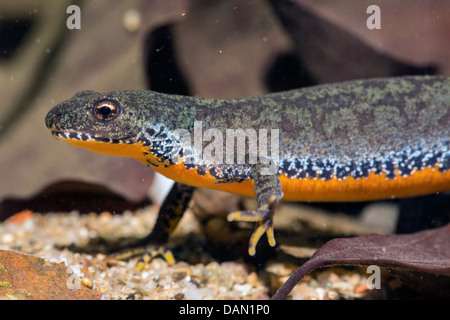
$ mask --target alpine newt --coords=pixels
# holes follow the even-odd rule
[[[281,199],[292,201],[360,201],[405,197],[433,193],[450,189],[450,76],[408,76],[406,77],[369,79],[322,85],[252,97],[223,100],[165,94],[149,91],[128,90],[103,93],[83,91],[52,109],[46,117],[46,124],[55,138],[75,146],[106,154],[135,158],[176,182],[162,207],[153,231],[144,242],[164,242],[177,224],[187,206],[194,187],[214,188],[247,196],[256,196],[258,206],[256,210],[229,213],[228,220],[255,221],[258,225],[250,240],[249,254],[254,256],[256,244],[265,232],[270,244],[275,245],[273,230],[273,218],[276,206]],[[252,129],[257,133],[273,132],[278,147],[262,162],[262,157],[251,164],[250,135],[247,136],[244,163],[224,161],[227,139],[217,140],[219,134],[226,136],[230,129],[245,135]],[[200,123],[203,130],[200,134],[201,144],[195,143],[194,131]],[[189,134],[194,144],[186,144],[180,130]],[[269,137],[257,146],[262,150]],[[211,157],[199,156],[207,152]],[[237,151],[237,142],[232,151]]]

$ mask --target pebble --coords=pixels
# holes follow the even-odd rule
[[[84,277],[81,279],[81,283],[85,286],[89,288],[93,288],[94,284],[92,280],[90,278]]]
[[[135,32],[139,30],[142,24],[142,20],[141,15],[137,9],[133,8],[132,8],[130,9],[129,9],[124,13],[122,22],[125,29],[130,32]]]

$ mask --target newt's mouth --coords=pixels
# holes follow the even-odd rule
[[[76,140],[81,142],[84,141],[88,142],[93,141],[114,144],[130,144],[134,143],[130,136],[124,137],[112,137],[97,136],[85,133],[72,131],[51,130],[51,134],[58,140]]]

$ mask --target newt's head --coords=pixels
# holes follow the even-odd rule
[[[163,97],[163,95],[155,92],[130,90],[104,93],[99,93],[91,91],[83,91],[76,94],[70,99],[63,102],[54,107],[47,115],[45,121],[53,136],[59,140],[66,142],[75,146],[84,148],[97,152],[120,156],[132,157],[137,159],[142,158],[144,141],[141,140],[144,132],[152,127],[157,127],[162,124],[166,125],[172,123],[167,119],[174,117],[173,113],[176,108],[173,104],[181,104],[180,97],[173,96],[172,100]]]

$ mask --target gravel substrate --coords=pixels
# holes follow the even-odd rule
[[[202,234],[202,227],[191,212],[187,212],[176,231],[168,246],[173,249],[177,262],[172,266],[160,258],[153,259],[140,271],[135,270],[139,258],[134,258],[128,261],[119,261],[108,258],[107,254],[100,253],[112,243],[117,243],[118,239],[137,238],[145,236],[152,227],[158,208],[153,205],[145,209],[116,215],[108,213],[80,215],[75,212],[67,214],[41,214],[25,212],[0,224],[0,250],[12,250],[31,254],[52,262],[64,262],[70,279],[67,285],[82,285],[99,291],[104,299],[270,299],[271,296],[296,268],[294,264],[274,259],[268,261],[264,268],[260,270],[240,260],[219,262],[200,247],[206,240]],[[290,295],[290,299],[349,299],[370,297],[365,286],[366,277],[363,269],[349,271],[342,269],[326,269],[307,276]],[[187,258],[177,259],[181,257],[193,257],[192,262]]]

